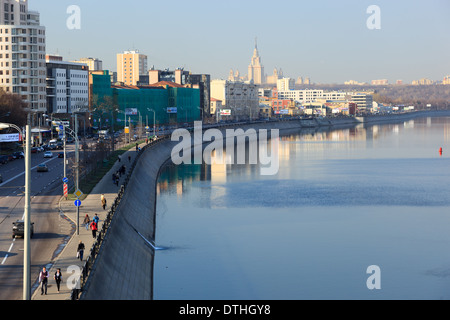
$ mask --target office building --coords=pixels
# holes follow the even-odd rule
[[[45,32],[45,27],[40,25],[40,16],[38,12],[28,10],[28,4],[27,0],[0,0],[0,6],[2,14],[0,14],[0,86],[5,92],[18,94],[28,106],[31,112],[38,113],[46,113],[46,70],[45,53],[46,49]]]
[[[147,56],[139,53],[139,51],[126,51],[123,53],[117,54],[117,81],[125,84],[126,85],[134,86],[138,84],[142,80],[141,76],[148,76]]]
[[[53,56],[47,55],[46,59],[47,73],[47,100],[48,112],[51,114],[64,114],[64,115],[76,113],[87,112],[89,104],[89,73],[88,66],[84,64],[63,61],[62,56]]]

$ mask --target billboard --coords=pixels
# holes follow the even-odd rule
[[[12,133],[10,134],[1,134],[0,137],[0,142],[17,142],[22,141],[22,138],[20,134],[18,133]]]
[[[171,107],[167,108],[167,113],[172,114],[178,113],[177,112],[177,108],[175,107]]]
[[[223,109],[222,111],[221,109],[220,115],[224,115],[226,116],[231,115],[231,109]]]
[[[138,109],[136,108],[126,108],[125,111],[126,116],[134,116],[138,115]]]

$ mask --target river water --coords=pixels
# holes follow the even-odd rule
[[[257,165],[191,165],[169,166],[164,169],[158,182],[156,230],[156,244],[166,250],[156,251],[154,269],[154,300],[248,300],[353,299],[450,299],[450,118],[423,118],[400,123],[351,128],[328,131],[316,130],[290,132],[279,139],[279,173],[272,176],[262,176]]]

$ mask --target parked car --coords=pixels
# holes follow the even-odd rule
[[[37,172],[48,172],[48,166],[45,164],[39,164],[37,168]]]
[[[24,237],[25,231],[25,225],[23,220],[18,220],[15,222],[13,222],[12,237],[13,239],[17,237],[17,236]],[[32,238],[34,235],[34,222],[30,223],[30,237]]]
[[[8,157],[8,156],[3,155],[1,156],[0,157],[0,162],[1,164],[5,164],[9,162]]]
[[[31,153],[37,153],[38,152],[38,148],[36,147],[32,147],[31,149]]]
[[[52,158],[53,157],[53,153],[49,151],[46,151],[44,154],[44,158]]]

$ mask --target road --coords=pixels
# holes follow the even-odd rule
[[[53,151],[54,158],[44,158],[42,153],[32,154],[31,169],[31,220],[34,224],[34,236],[31,240],[31,285],[35,285],[40,269],[44,266],[51,264],[62,245],[68,240],[68,236],[74,231],[71,223],[59,214],[58,202],[62,194],[63,159],[57,157],[58,151]],[[0,300],[21,300],[23,296],[23,238],[12,239],[12,223],[17,220],[23,219],[24,211],[24,184],[25,180],[23,159],[18,159],[4,165],[0,166],[0,172],[3,177],[3,182],[0,186]],[[36,166],[41,163],[46,163],[49,168],[49,172],[37,172]]]

